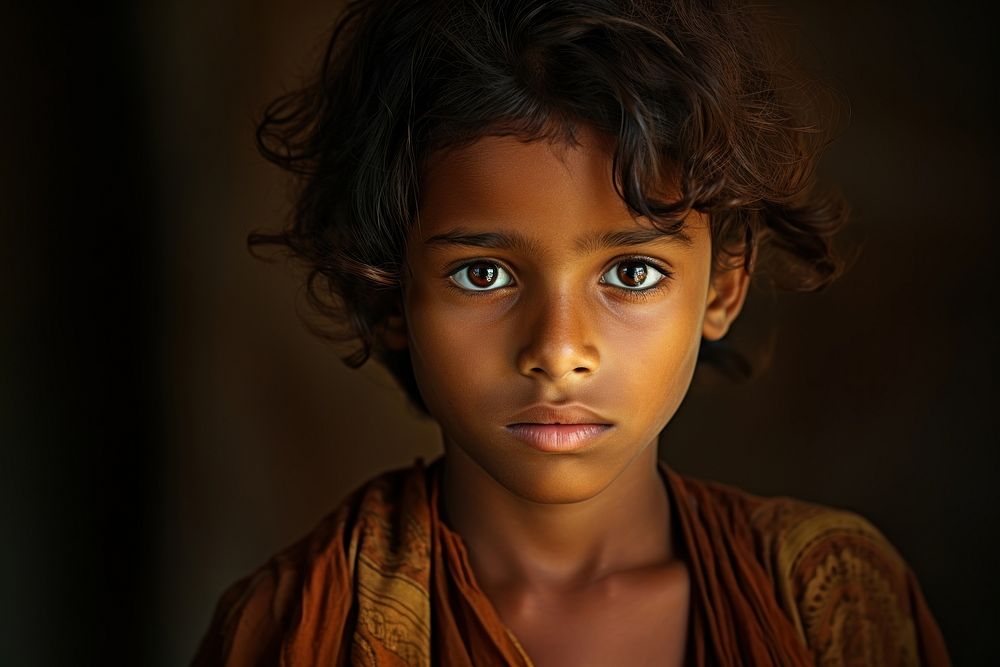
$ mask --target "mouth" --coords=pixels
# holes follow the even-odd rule
[[[508,424],[505,428],[507,432],[537,450],[545,452],[569,452],[578,450],[589,445],[614,427],[612,423],[586,408],[579,406],[564,407],[546,406],[542,405],[531,408],[518,414],[515,422]]]
[[[578,450],[589,444],[614,427],[607,424],[548,424],[518,423],[509,425],[505,428],[515,437],[536,449],[545,452],[566,452]]]

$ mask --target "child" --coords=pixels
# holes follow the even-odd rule
[[[196,665],[754,665],[948,665],[944,643],[910,569],[880,532],[858,515],[785,498],[770,499],[679,475],[657,461],[657,440],[687,391],[697,361],[715,353],[744,303],[751,277],[766,276],[795,290],[821,289],[839,272],[830,239],[845,218],[845,207],[815,190],[812,174],[822,137],[808,121],[808,95],[781,68],[773,41],[747,9],[721,2],[484,0],[362,0],[347,5],[314,82],[270,106],[257,134],[264,154],[303,179],[293,224],[284,234],[251,236],[252,245],[281,243],[309,267],[309,294],[316,308],[341,322],[360,349],[346,361],[357,367],[372,355],[392,371],[417,407],[441,425],[445,454],[434,462],[382,474],[355,491],[311,533],[226,592],[195,660]]]

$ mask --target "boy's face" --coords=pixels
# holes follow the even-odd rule
[[[746,291],[746,274],[742,270],[711,276],[711,245],[706,216],[692,211],[685,224],[686,240],[665,236],[642,238],[634,234],[653,229],[648,221],[633,218],[611,185],[611,157],[592,134],[582,134],[580,149],[540,142],[524,143],[514,137],[486,137],[471,145],[435,156],[424,176],[419,217],[406,244],[409,273],[404,282],[403,301],[406,336],[418,385],[429,411],[441,425],[447,450],[457,448],[513,494],[534,502],[563,503],[584,500],[601,492],[647,449],[656,447],[658,434],[674,414],[687,391],[695,366],[701,337],[720,338],[739,309]],[[559,421],[559,411],[574,407],[590,411],[580,420],[607,425],[569,451],[543,451],[545,439],[558,444],[557,428],[513,425]],[[525,442],[532,432],[543,441],[542,450]]]

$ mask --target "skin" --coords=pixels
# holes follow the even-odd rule
[[[680,664],[684,654],[689,601],[687,566],[679,559],[666,490],[657,468],[657,437],[685,397],[695,368],[700,338],[721,339],[742,307],[749,279],[743,268],[712,274],[708,217],[693,211],[685,220],[686,241],[663,236],[636,245],[599,247],[581,242],[603,234],[652,229],[650,221],[633,217],[612,186],[611,155],[599,136],[585,131],[577,147],[492,136],[433,157],[425,173],[418,220],[408,238],[401,316],[390,323],[386,345],[408,345],[421,394],[442,430],[445,452],[442,500],[446,522],[463,537],[478,584],[536,664]],[[512,436],[505,426],[518,420],[515,414],[537,404],[586,407],[614,426],[587,446],[571,452],[540,452]],[[489,234],[519,235],[525,246],[485,247],[441,241],[440,236]],[[629,279],[645,268],[644,294],[623,287],[621,268]],[[473,291],[468,286],[485,284],[492,289]]]

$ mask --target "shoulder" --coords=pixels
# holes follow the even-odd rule
[[[270,558],[261,566],[229,586],[218,601],[209,628],[201,640],[193,666],[223,665],[231,667],[278,663],[280,655],[289,658],[297,651],[295,637],[311,651],[317,650],[316,641],[327,644],[326,650],[335,658],[340,649],[334,628],[343,627],[350,611],[353,597],[352,582],[359,543],[390,539],[395,517],[406,507],[409,495],[419,494],[424,474],[423,464],[419,460],[414,466],[390,470],[369,479],[354,489],[306,535]]]
[[[948,665],[940,633],[927,608],[914,574],[898,550],[872,522],[855,512],[791,498],[758,496],[729,485],[701,480],[685,480],[706,501],[726,508],[733,526],[740,526],[758,561],[771,580],[777,600],[819,665]]]

